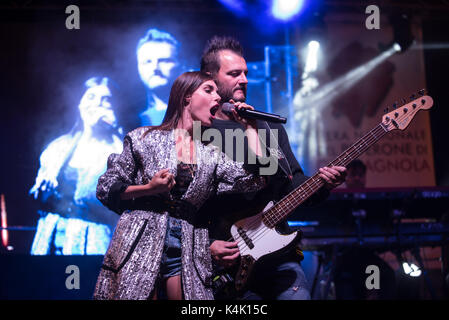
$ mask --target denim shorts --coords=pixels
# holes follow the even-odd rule
[[[181,224],[182,220],[174,218],[169,216],[168,221],[167,229],[163,251],[161,263],[160,274],[163,279],[166,279],[181,274]]]

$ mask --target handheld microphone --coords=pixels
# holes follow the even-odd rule
[[[115,121],[116,120],[112,121],[111,120],[104,117],[102,117],[98,120],[97,125],[101,130],[112,133],[116,134],[121,135],[123,134],[123,129],[120,127],[119,127]]]
[[[270,122],[282,123],[286,123],[287,119],[278,115],[259,111],[246,109],[237,109],[233,104],[226,102],[222,104],[222,110],[225,114],[232,115],[232,110],[236,110],[239,115],[243,118],[247,118],[256,119],[262,120]]]

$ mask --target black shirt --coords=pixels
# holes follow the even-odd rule
[[[229,229],[232,223],[244,217],[255,215],[261,211],[272,200],[278,201],[308,179],[295,157],[290,146],[285,128],[280,124],[264,122],[257,120],[257,129],[266,129],[266,147],[273,147],[269,138],[269,131],[274,129],[277,130],[277,142],[282,158],[278,160],[278,168],[275,174],[269,177],[268,183],[267,187],[257,193],[234,194],[217,196],[210,199],[205,203],[200,211],[200,216],[203,221],[207,222],[211,239],[229,240]],[[238,123],[233,121],[214,119],[212,123],[212,127],[220,131],[222,138],[222,149],[231,159],[236,160],[237,140],[235,137],[233,142],[233,148],[225,148],[226,144],[231,142],[226,141],[225,129],[229,129],[233,130],[238,129],[244,130],[243,126]],[[322,189],[306,203],[309,205],[320,202],[330,194],[327,190]],[[244,147],[244,162],[248,161],[248,144],[245,138]],[[290,232],[287,223],[285,222],[279,225],[279,231]],[[220,141],[211,141],[212,144],[220,146]]]

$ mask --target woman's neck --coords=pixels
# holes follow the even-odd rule
[[[193,122],[191,117],[186,113],[188,112],[184,112],[181,118],[178,123],[176,128],[178,132],[185,132],[185,135],[189,135],[191,138],[193,135]]]
[[[176,148],[178,160],[187,163],[194,163],[195,154],[194,147],[193,138],[192,140],[193,134],[193,128],[192,121],[188,121],[188,119],[182,119],[178,124],[175,130],[175,136]]]

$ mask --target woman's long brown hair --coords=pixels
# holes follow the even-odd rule
[[[182,116],[184,109],[187,104],[187,98],[193,94],[205,81],[214,80],[210,75],[197,71],[192,72],[186,72],[182,74],[175,80],[171,89],[166,113],[162,122],[161,125],[156,126],[152,126],[145,132],[144,137],[152,130],[170,130],[175,129]]]

